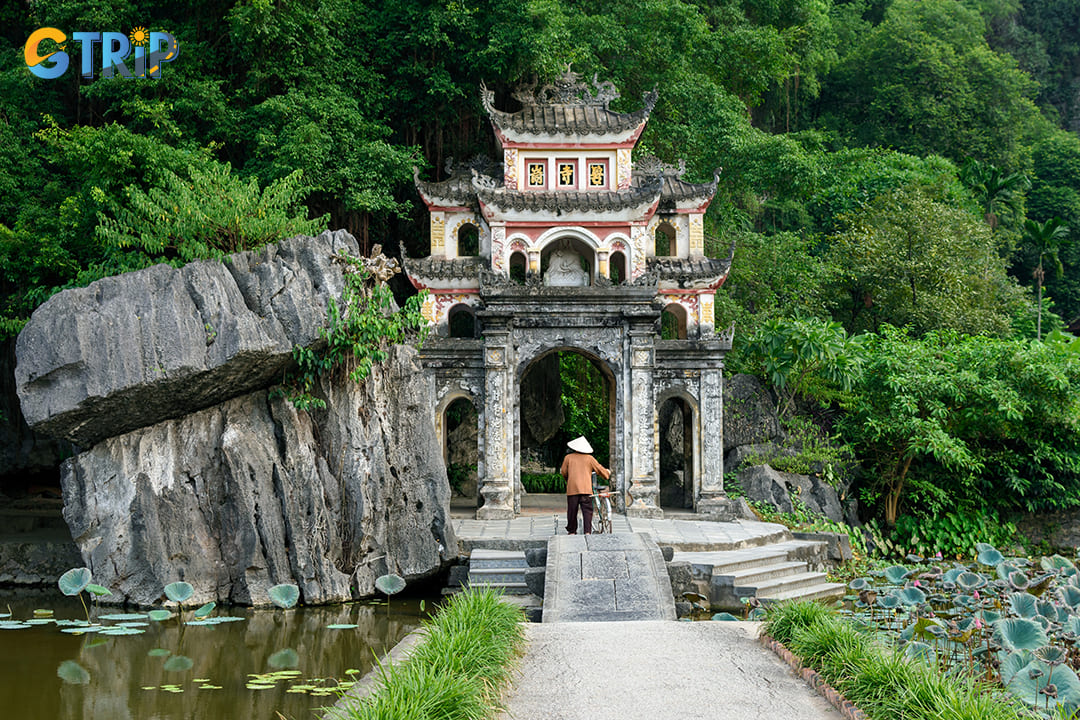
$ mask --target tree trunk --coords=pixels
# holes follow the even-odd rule
[[[909,456],[904,462],[902,467],[894,480],[890,485],[885,501],[885,517],[887,526],[894,527],[898,516],[898,509],[902,491],[905,484],[906,476],[914,456]]]

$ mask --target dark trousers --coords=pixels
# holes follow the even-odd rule
[[[584,534],[591,534],[592,530],[593,502],[592,494],[572,494],[567,496],[567,532],[572,535],[577,533],[577,514],[578,508],[580,505],[584,524]]]

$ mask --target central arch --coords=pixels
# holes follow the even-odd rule
[[[533,490],[564,493],[566,488],[556,476],[564,455],[566,443],[578,435],[587,437],[599,462],[615,471],[618,466],[618,432],[617,411],[618,385],[616,375],[610,365],[593,353],[570,344],[547,348],[520,363],[517,372],[517,413],[514,451],[517,471],[515,487],[528,490],[522,480],[523,475]]]

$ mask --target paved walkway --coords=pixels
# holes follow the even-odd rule
[[[506,696],[507,709],[501,720],[661,720],[669,718],[736,718],[740,720],[844,720],[841,714],[800,679],[784,663],[756,640],[760,624],[743,622],[624,622],[620,623],[549,623],[525,625],[529,647],[520,667],[520,676]]]
[[[659,547],[648,535],[623,533],[619,534],[561,536],[553,538],[548,544],[544,594],[543,623],[580,621],[595,622],[608,621],[675,620],[676,616],[669,576]]]

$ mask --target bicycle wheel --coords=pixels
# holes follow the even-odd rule
[[[604,525],[602,515],[601,499],[595,495],[593,496],[594,504],[594,509],[592,517],[592,532],[598,534],[604,532]]]
[[[612,512],[610,499],[606,497],[602,499],[603,512],[602,515],[602,530],[599,532],[611,534],[613,532],[612,527]]]

